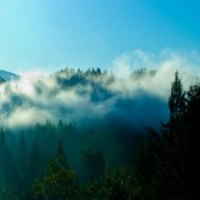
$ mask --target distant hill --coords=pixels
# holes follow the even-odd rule
[[[3,70],[0,70],[0,77],[2,81],[2,79],[6,81],[16,80],[20,78],[20,76],[15,74],[14,73]]]

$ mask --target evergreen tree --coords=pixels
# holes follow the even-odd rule
[[[186,174],[185,179],[186,186],[185,190],[188,192],[190,200],[191,199],[200,199],[199,188],[200,171],[199,172],[200,166],[200,153],[199,155],[200,149],[200,117],[200,83],[199,83],[192,85],[187,93],[187,111],[185,115],[185,120],[184,120],[186,136],[186,140],[185,144],[186,144],[185,150],[186,148],[185,154],[184,152],[186,158],[185,163]]]
[[[6,140],[5,133],[3,129],[1,129],[0,132],[0,178],[8,187],[5,188],[12,188],[13,192],[17,192],[19,188],[20,187],[16,184],[19,182],[19,176],[17,170],[16,164],[14,158],[13,160],[13,155],[8,146]]]
[[[38,200],[46,200],[44,199],[53,200],[57,199],[60,200],[64,200],[69,199],[73,200],[77,199],[78,189],[78,180],[76,175],[74,171],[71,169],[62,165],[62,161],[60,159],[62,158],[56,156],[51,160],[49,162],[48,169],[46,174],[43,180],[41,181],[36,182],[33,187],[33,191],[32,193],[33,199]]]
[[[168,103],[170,111],[170,118],[171,124],[175,118],[176,119],[182,114],[183,114],[185,107],[185,92],[184,92],[182,83],[180,78],[179,77],[179,73],[177,70],[175,73],[175,79],[172,83],[171,88],[171,92]]]
[[[28,153],[26,140],[24,134],[24,132],[22,131],[20,136],[18,150],[18,168],[20,175],[20,176],[22,187],[25,186],[26,186],[27,181],[28,169],[27,170],[28,166]]]
[[[41,158],[39,146],[36,140],[35,139],[33,143],[32,144],[32,145],[29,158],[29,183],[32,183],[34,180],[35,179],[39,177],[40,175],[40,170]]]
[[[171,89],[171,93],[169,99],[170,120],[168,124],[163,125],[164,129],[163,128],[160,134],[155,134],[147,140],[140,152],[140,160],[138,168],[140,177],[139,176],[139,180],[143,180],[142,184],[143,192],[142,192],[147,199],[164,199],[168,200],[175,199],[185,199],[182,197],[186,194],[185,189],[186,161],[186,154],[187,150],[186,145],[187,138],[185,130],[184,117],[187,110],[186,103],[186,99],[182,84],[178,71],[176,71],[175,75],[175,79],[172,83]],[[150,170],[150,173],[146,173]]]
[[[60,140],[58,144],[57,151],[56,150],[56,155],[60,156],[65,158],[66,157],[65,154],[63,144],[61,140]]]
[[[92,180],[100,178],[98,177],[103,174],[105,169],[105,160],[104,156],[102,152],[96,152],[91,149],[86,149],[88,150],[82,151],[82,160],[81,158],[82,164],[82,168],[84,172],[85,178],[85,180],[89,181]]]
[[[140,196],[141,189],[137,182],[133,177],[134,176],[130,173],[130,169],[123,167],[122,167],[112,171],[111,170],[107,170],[105,174],[98,180],[94,180],[82,188],[82,195],[80,195],[86,199],[91,200],[95,199],[102,200],[138,200]]]
[[[63,166],[68,167],[67,163],[67,159],[65,153],[62,141],[60,140],[58,144],[57,151],[56,150],[56,155],[59,159]]]

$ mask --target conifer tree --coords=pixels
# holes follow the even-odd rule
[[[182,114],[183,114],[185,107],[185,92],[184,92],[182,83],[180,78],[179,77],[179,73],[177,70],[175,73],[175,78],[173,82],[172,83],[171,88],[171,92],[168,103],[170,111],[170,118],[171,122],[175,119],[176,119]]]
[[[85,179],[88,181],[92,180],[97,179],[104,173],[105,167],[105,161],[104,154],[101,152],[96,152],[92,149],[87,149],[83,151],[82,152],[82,167],[85,175]]]
[[[18,149],[18,168],[20,176],[20,177],[22,184],[23,185],[25,186],[27,182],[27,177],[28,173],[27,175],[28,161],[28,153],[27,144],[24,134],[24,133],[22,130],[20,137]]]
[[[35,140],[32,145],[31,152],[30,150],[29,165],[29,177],[30,183],[40,175],[39,172],[41,160],[41,158],[39,146],[37,141]]]

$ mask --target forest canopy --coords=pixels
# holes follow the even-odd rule
[[[174,79],[171,84],[171,89],[168,100],[169,116],[163,120],[159,120],[156,127],[148,126],[141,128],[135,127],[134,117],[131,112],[123,112],[124,117],[120,117],[122,112],[109,113],[108,117],[104,120],[89,121],[85,120],[80,123],[67,122],[57,118],[57,124],[47,119],[45,123],[39,123],[15,129],[1,128],[0,133],[0,199],[18,200],[32,199],[36,200],[57,199],[111,199],[130,200],[161,199],[165,200],[180,199],[186,200],[199,198],[198,185],[200,161],[199,156],[199,139],[200,87],[199,83],[193,84],[185,91],[178,71],[176,70]],[[83,85],[87,85],[90,80],[93,92],[90,100],[97,106],[99,102],[106,101],[114,96],[102,83],[102,76],[107,78],[107,84],[113,82],[114,77],[109,72],[101,72],[101,69],[74,72],[67,69],[52,75],[61,86],[65,88],[74,87],[79,94],[87,92],[79,89]],[[118,98],[115,109],[133,109],[135,101],[124,101]],[[139,79],[143,76],[155,76],[156,71],[141,70],[130,75]],[[18,105],[23,105],[22,100],[15,96],[13,101]],[[49,92],[37,87],[37,95]],[[153,98],[152,103],[159,109],[158,101]],[[151,100],[146,97],[146,101],[150,104]],[[56,94],[56,90],[52,88],[53,94]],[[140,112],[146,113],[144,107]],[[27,96],[21,97],[27,101]],[[40,86],[44,87],[42,81]],[[139,98],[138,103],[143,100]],[[66,77],[66,70],[69,77]],[[162,107],[167,106],[166,102]]]

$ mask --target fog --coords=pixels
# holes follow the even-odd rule
[[[38,123],[45,123],[47,119],[56,124],[60,118],[67,123],[71,122],[76,124],[99,123],[117,124],[117,120],[123,122],[129,126],[137,129],[146,126],[159,126],[161,121],[167,121],[168,117],[168,111],[167,102],[170,91],[170,86],[173,79],[175,71],[179,70],[185,89],[187,89],[191,83],[198,81],[198,71],[195,62],[196,57],[194,53],[186,57],[182,54],[168,51],[164,51],[157,55],[149,54],[138,50],[131,53],[123,55],[113,61],[108,71],[99,71],[99,69],[92,70],[83,70],[67,68],[51,74],[46,74],[43,72],[31,72],[22,73],[20,79],[6,82],[0,85],[0,126],[4,127],[13,128],[29,127]]]

